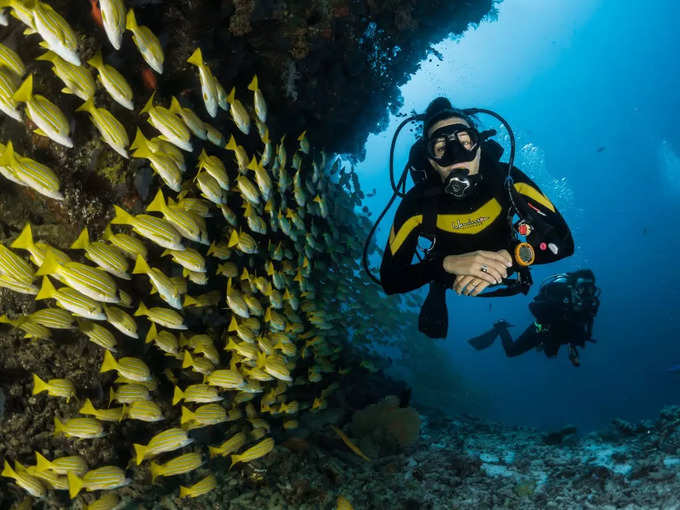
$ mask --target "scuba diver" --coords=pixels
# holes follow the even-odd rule
[[[430,290],[419,315],[419,330],[433,338],[446,338],[448,326],[445,292],[450,287],[459,294],[485,297],[514,295],[520,292],[526,294],[532,282],[527,266],[553,262],[573,254],[574,245],[569,228],[557,209],[532,180],[513,165],[515,150],[514,135],[508,123],[496,113],[485,109],[455,109],[445,97],[439,97],[432,101],[424,114],[405,119],[395,131],[390,156],[390,176],[394,194],[374,225],[365,243],[363,265],[370,277],[382,286],[387,294],[410,292],[429,282]],[[379,279],[371,274],[367,261],[368,246],[377,226],[397,196],[403,199],[396,213],[382,260]],[[411,148],[408,164],[396,184],[393,172],[394,148],[399,131],[410,121],[423,121],[422,135]],[[472,116],[478,113],[489,114],[500,120],[508,132],[511,144],[510,159],[507,164],[499,161],[504,149],[489,137],[497,133],[493,130],[479,132]],[[420,236],[430,240],[431,244],[422,258],[417,250]],[[409,172],[416,185],[406,193],[406,176]],[[497,285],[502,287],[482,293],[486,289]],[[414,254],[421,260],[413,264]],[[517,279],[508,278],[517,272]],[[515,214],[520,219],[513,224]]]
[[[553,275],[546,280],[529,307],[536,320],[514,342],[507,328],[512,325],[503,320],[496,322],[491,330],[467,341],[477,350],[487,349],[500,334],[505,352],[508,357],[518,356],[533,348],[542,349],[548,358],[556,356],[561,345],[569,345],[569,358],[574,366],[581,366],[576,346],[584,348],[586,340],[595,343],[592,337],[593,322],[600,304],[600,290],[595,284],[595,276],[591,270],[585,269],[570,273]]]

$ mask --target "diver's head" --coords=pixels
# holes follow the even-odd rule
[[[440,97],[432,101],[426,110],[423,131],[428,159],[431,166],[437,173],[443,182],[447,193],[458,198],[465,198],[478,186],[481,176],[471,178],[479,174],[481,147],[479,134],[471,117],[461,110],[454,109],[446,98]]]

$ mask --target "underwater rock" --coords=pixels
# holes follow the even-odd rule
[[[566,437],[573,435],[577,432],[577,428],[573,426],[566,426],[561,429],[557,431],[546,434],[543,439],[544,443],[550,445],[554,445],[562,443]]]
[[[358,437],[361,446],[369,442],[367,449],[379,455],[394,453],[411,446],[418,440],[420,428],[420,418],[416,410],[410,407],[403,408],[399,407],[399,398],[395,396],[387,396],[382,401],[355,412],[352,417],[351,428],[353,435]]]

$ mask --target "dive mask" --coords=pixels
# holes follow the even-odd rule
[[[462,162],[468,162],[475,159],[480,139],[479,134],[475,128],[469,127],[463,124],[452,124],[440,128],[433,132],[428,139],[427,144],[427,148],[428,156],[438,164],[443,167]]]

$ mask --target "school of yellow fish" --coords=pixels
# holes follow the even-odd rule
[[[355,225],[354,209],[362,199],[356,176],[311,147],[305,131],[273,144],[267,125],[267,105],[255,75],[249,85],[248,100],[241,103],[234,88],[227,94],[197,48],[186,62],[195,67],[207,115],[215,119],[221,109],[229,114],[229,139],[173,96],[164,106],[154,95],[142,102],[119,71],[104,61],[100,50],[85,63],[78,54],[78,35],[49,4],[38,0],[0,0],[0,24],[8,13],[26,26],[24,36],[47,50],[38,60],[48,62],[64,85],[61,93],[77,95],[103,142],[123,158],[144,158],[158,177],[158,190],[142,215],[115,206],[111,224],[93,240],[85,228],[65,252],[34,237],[29,222],[9,246],[0,245],[0,286],[32,296],[45,307],[18,317],[0,316],[0,321],[20,330],[30,339],[49,339],[53,329],[76,329],[101,349],[100,373],[116,372],[117,378],[109,390],[109,405],[83,401],[79,416],[54,419],[54,435],[83,439],[102,437],[122,419],[161,423],[160,431],[146,444],[130,444],[137,466],[148,461],[151,479],[191,472],[206,463],[206,452],[194,446],[188,430],[233,421],[235,432],[207,450],[208,457],[230,456],[232,466],[263,457],[275,448],[270,428],[295,429],[299,412],[323,409],[331,392],[338,387],[337,375],[346,373],[339,360],[348,325],[357,339],[390,334],[372,317],[380,303],[367,299],[370,285],[356,277],[363,224]],[[33,88],[33,78],[16,52],[0,43],[0,110],[15,122],[31,121],[36,133],[68,148],[73,147],[70,121],[56,105]],[[46,460],[37,450],[35,466],[5,463],[2,473],[34,497],[44,497],[48,490],[67,490],[73,499],[82,491],[109,491],[128,484],[123,465],[88,466],[79,455]],[[103,27],[112,47],[117,51],[127,30],[146,65],[162,74],[164,57],[160,42],[148,27],[138,24],[133,9],[126,10],[122,0],[99,0]],[[16,152],[9,139],[0,145],[0,174],[16,184],[30,188],[50,200],[63,200],[58,174],[48,166]],[[123,109],[138,110],[158,136],[147,138],[138,126],[131,144],[127,130],[110,110],[94,105],[94,94],[98,85]],[[163,374],[154,374],[144,360],[119,353],[118,334],[150,344],[169,357]],[[228,325],[222,335],[207,326],[204,331],[189,331],[185,318],[205,307],[218,307]],[[67,377],[45,380],[34,373],[34,392],[69,400],[79,398],[78,389]],[[157,388],[161,375],[173,383],[177,422],[163,415]],[[198,497],[217,487],[215,476],[210,474],[179,490],[179,497]],[[317,395],[307,402],[289,399],[287,389],[308,384]],[[149,295],[135,297],[126,283],[134,274],[148,282]],[[110,491],[86,508],[113,508],[120,499]],[[257,136],[260,150],[249,155],[240,141]],[[161,464],[153,459],[188,446],[189,450]],[[344,325],[345,315],[360,319],[355,324]],[[352,508],[343,497],[337,507]]]

